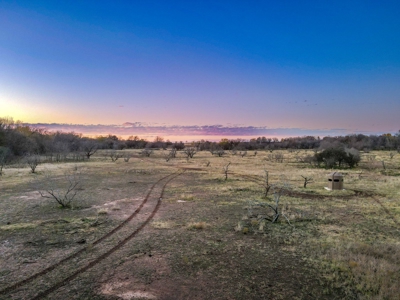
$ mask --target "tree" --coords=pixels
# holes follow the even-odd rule
[[[9,148],[6,147],[0,146],[0,175],[1,177],[2,173],[4,167],[7,163],[10,157],[11,152],[10,152]]]
[[[87,139],[82,142],[81,147],[82,151],[84,152],[87,159],[90,159],[91,156],[97,152],[98,146],[97,142],[93,140]]]
[[[79,172],[73,172],[71,173],[65,173],[63,178],[58,178],[47,173],[46,175],[46,179],[42,185],[38,187],[40,195],[45,198],[53,199],[64,208],[71,208],[73,201],[77,195],[82,189],[82,181]]]
[[[231,163],[230,161],[226,166],[223,167],[223,171],[225,175],[225,182],[228,178],[228,175],[229,167]]]
[[[189,148],[185,148],[183,151],[183,153],[186,157],[188,161],[190,159],[188,158],[193,158],[193,157],[197,152],[196,153],[196,148],[192,147],[187,147]]]
[[[311,180],[313,180],[312,177],[306,177],[301,175],[301,176],[304,180],[304,182],[303,187],[306,188],[308,183],[314,182]]]
[[[143,155],[147,157],[151,157],[150,156],[153,152],[154,151],[148,148],[146,148],[142,150],[141,153]]]
[[[112,161],[112,162],[116,162],[121,156],[122,158],[122,154],[118,153],[118,151],[113,149],[106,153],[106,155],[110,157]]]
[[[263,231],[265,226],[265,222],[269,221],[272,223],[277,223],[282,215],[290,225],[292,225],[283,210],[283,206],[280,202],[282,197],[286,191],[290,189],[289,185],[286,182],[281,184],[275,184],[271,186],[273,193],[273,197],[267,201],[249,200],[247,207],[247,215],[243,217],[242,221],[238,225],[235,230],[243,230],[243,222],[245,222],[248,227],[247,228],[251,227],[258,226],[259,230]]]
[[[132,154],[130,153],[124,153],[123,157],[124,161],[125,162],[129,162],[129,161],[132,156]]]
[[[264,198],[267,198],[269,192],[272,186],[270,185],[269,180],[269,173],[265,168],[264,170],[265,174],[263,183],[264,191]]]
[[[183,150],[185,147],[184,143],[181,141],[180,142],[176,142],[172,145],[172,149],[179,150]]]
[[[35,173],[37,166],[41,163],[40,156],[35,154],[29,154],[25,156],[25,162],[27,163],[31,170],[31,173]]]
[[[346,164],[351,168],[357,166],[361,158],[358,150],[351,148],[352,149],[338,147],[340,148],[328,148],[314,155],[318,165],[324,164],[326,168],[342,167],[344,162]]]

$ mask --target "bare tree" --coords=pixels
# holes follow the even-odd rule
[[[91,140],[85,140],[81,145],[81,149],[84,153],[87,159],[90,159],[91,156],[96,153],[98,148],[98,144],[95,141]]]
[[[169,155],[171,158],[176,158],[177,150],[176,148],[172,148],[171,150],[170,148]]]
[[[190,159],[188,158],[193,158],[193,157],[197,152],[196,153],[196,148],[192,147],[187,147],[189,148],[185,148],[183,151],[183,152],[186,157],[188,161]]]
[[[112,162],[116,162],[118,159],[122,157],[122,154],[118,153],[118,151],[114,149],[109,151],[106,154],[106,156],[109,156],[111,158]]]
[[[226,154],[225,150],[221,149],[217,149],[212,152],[213,154],[214,155],[218,155],[216,156],[221,157]]]
[[[308,183],[312,183],[313,181],[312,182],[313,178],[311,177],[306,177],[301,175],[301,176],[304,180],[304,188],[306,188]]]
[[[271,186],[269,182],[269,173],[265,168],[264,171],[265,172],[263,185],[264,191],[264,198],[267,198],[269,192],[271,188]]]
[[[3,169],[7,163],[10,156],[10,152],[9,148],[4,147],[0,147],[0,177],[2,174]]]
[[[132,156],[132,154],[130,153],[124,153],[123,157],[124,161],[125,162],[129,162],[129,161]]]
[[[29,154],[25,156],[25,162],[27,163],[31,170],[31,173],[35,173],[37,166],[41,163],[40,156],[35,154]]]
[[[228,175],[229,167],[231,163],[230,161],[226,166],[223,167],[223,169],[225,176],[225,180],[229,179],[228,178]]]
[[[68,208],[72,207],[72,202],[79,192],[82,190],[81,185],[81,179],[79,173],[75,172],[69,174],[64,174],[64,176],[61,180],[47,174],[46,175],[46,179],[43,186],[39,187],[39,192],[42,197],[52,199],[56,201],[63,208]]]
[[[273,223],[275,223],[279,220],[280,216],[284,217],[291,226],[291,224],[288,218],[284,213],[282,207],[280,203],[281,198],[286,190],[289,189],[289,185],[285,183],[281,184],[276,184],[272,186],[273,192],[273,203],[264,202],[256,201],[258,200],[252,201],[248,201],[248,218],[257,218],[258,223],[264,220],[268,220]],[[263,209],[267,209],[272,210],[272,216],[268,211],[254,212],[258,208]]]
[[[171,152],[167,152],[166,154],[164,151],[163,155],[167,163],[172,157],[171,154]]]
[[[150,156],[153,152],[153,150],[148,148],[146,148],[142,150],[141,153],[143,155],[147,157],[151,157]]]

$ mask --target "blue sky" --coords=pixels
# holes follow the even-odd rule
[[[400,3],[394,1],[164,1],[0,1],[0,112],[0,116],[9,116],[31,123],[120,124],[127,122],[140,122],[187,126],[191,125],[258,126],[273,128],[297,128],[307,130],[343,129],[347,132],[397,132],[400,128]]]

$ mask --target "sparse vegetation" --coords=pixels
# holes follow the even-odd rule
[[[229,162],[225,167],[224,165],[223,170],[225,177],[225,181],[228,179],[229,167],[231,163]]]
[[[10,155],[10,150],[8,148],[4,147],[0,147],[0,177],[3,173],[3,169],[7,163],[9,159]]]
[[[123,154],[118,152],[117,150],[113,149],[114,150],[109,150],[106,154],[106,156],[110,157],[112,162],[116,162],[119,158],[123,157]],[[125,156],[125,160],[127,157],[128,156]],[[128,160],[126,161],[129,161],[129,157]]]
[[[69,144],[66,162],[80,158],[72,165],[41,154],[42,164],[34,177],[29,174],[27,165],[10,161],[1,179],[2,189],[0,196],[0,238],[3,253],[0,276],[0,290],[26,276],[24,260],[38,262],[29,265],[36,273],[49,263],[50,253],[58,253],[61,258],[81,247],[88,247],[79,263],[114,245],[128,233],[122,231],[97,245],[92,242],[110,232],[125,220],[128,214],[136,210],[152,184],[179,168],[186,169],[186,173],[168,185],[160,203],[160,210],[129,247],[124,246],[77,282],[70,282],[71,288],[57,291],[61,298],[71,298],[71,290],[80,296],[91,291],[91,284],[100,278],[106,282],[112,278],[108,270],[125,277],[128,273],[153,288],[152,272],[135,267],[143,258],[143,267],[157,259],[157,266],[162,266],[168,276],[160,277],[159,282],[167,285],[184,277],[195,289],[199,274],[209,287],[208,298],[261,299],[269,295],[274,298],[292,299],[296,295],[300,298],[322,299],[331,297],[335,299],[395,299],[399,293],[400,268],[398,227],[400,214],[398,210],[400,176],[397,175],[400,158],[397,154],[391,158],[389,151],[373,151],[360,154],[360,162],[351,169],[345,161],[333,167],[344,174],[346,191],[326,191],[328,171],[300,158],[315,157],[312,149],[291,152],[274,147],[274,151],[257,150],[257,156],[240,157],[230,154],[231,165],[224,159],[205,151],[210,144],[202,143],[196,144],[196,157],[188,167],[181,156],[164,164],[166,150],[156,150],[146,159],[135,160],[135,169],[126,164],[111,164],[103,159],[110,149],[101,147],[88,159],[77,142],[76,150]],[[54,202],[61,206],[49,191],[63,200],[65,193],[71,200],[69,207],[80,206],[84,198],[83,209],[54,209]],[[78,184],[73,191],[74,180],[68,181],[64,174],[77,174],[81,169],[85,176],[85,190]],[[23,292],[31,298],[44,287],[37,282],[24,286]],[[142,219],[150,215],[150,206],[143,206],[143,215],[130,221],[139,226]],[[65,263],[65,275],[71,274],[76,267],[73,263]],[[269,154],[283,154],[283,162],[268,158]],[[289,279],[284,289],[277,288],[280,278]],[[64,277],[56,271],[50,281],[57,282]],[[215,278],[219,283],[216,289],[207,278]],[[276,267],[274,279],[268,275],[272,266]],[[235,166],[234,172],[225,173],[225,167]],[[132,150],[124,149],[120,153],[135,155]],[[158,198],[150,196],[149,201],[154,206]],[[114,146],[121,141],[107,137]],[[281,182],[287,182],[291,189],[283,188]],[[34,189],[30,183],[33,177],[37,184]],[[52,180],[54,189],[45,188]],[[303,289],[291,282],[302,282]],[[17,252],[21,262],[14,259]],[[224,147],[238,146],[223,143]],[[260,285],[265,281],[272,286]],[[221,179],[221,167],[225,177]],[[140,142],[133,137],[132,143]],[[384,160],[386,171],[382,172]],[[103,296],[96,294],[92,298]]]
[[[77,195],[82,189],[82,180],[81,175],[77,172],[70,173],[65,173],[63,177],[59,178],[55,178],[49,173],[45,173],[46,180],[39,185],[38,183],[38,191],[42,197],[54,200],[63,208],[71,208],[73,204],[73,201]]]
[[[152,156],[150,155],[153,154],[153,150],[148,148],[146,148],[142,150],[141,153],[143,155],[147,157],[148,157]]]
[[[35,173],[37,166],[41,163],[41,159],[39,155],[33,154],[29,154],[25,156],[25,161],[31,170],[31,173]]]
[[[193,158],[196,153],[197,153],[196,148],[192,147],[187,147],[189,148],[185,148],[182,153],[183,153],[187,160],[190,160],[188,159]]]
[[[308,177],[301,175],[301,176],[304,180],[304,182],[303,187],[306,188],[308,183],[312,183],[313,182],[313,178],[312,177]]]

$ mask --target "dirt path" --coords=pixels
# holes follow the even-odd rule
[[[21,299],[28,299],[32,296],[27,295],[27,291],[25,286],[29,284],[35,287],[35,291],[45,289],[31,299],[41,299],[54,292],[59,288],[78,276],[91,268],[126,244],[130,240],[148,224],[154,216],[159,208],[165,189],[166,185],[175,178],[183,173],[182,171],[177,171],[158,180],[151,188],[137,209],[125,220],[118,226],[89,245],[72,254],[27,278],[16,283],[0,291],[1,299],[9,297]],[[118,233],[128,235],[120,241],[113,241],[112,239]],[[48,286],[48,283],[53,282],[61,276],[65,276],[66,274],[70,275],[59,281]],[[140,213],[145,206],[149,206],[146,213]],[[131,224],[134,217],[136,221]],[[150,216],[146,216],[150,210]],[[126,233],[121,229],[125,229]],[[72,271],[73,267],[76,271]],[[117,238],[120,239],[120,234]],[[131,230],[136,227],[134,231]]]

